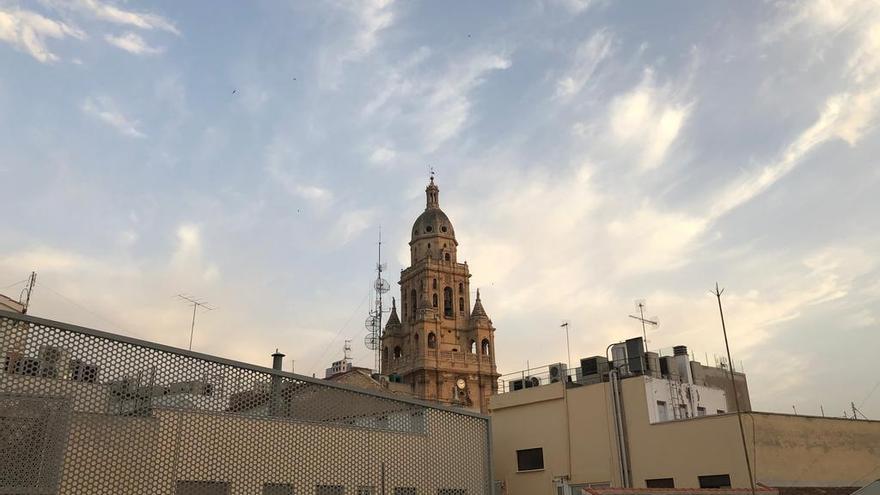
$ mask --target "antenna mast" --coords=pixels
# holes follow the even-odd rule
[[[365,321],[365,326],[368,332],[364,341],[367,348],[374,351],[374,370],[381,373],[381,359],[382,321],[384,312],[382,296],[390,290],[390,286],[388,282],[382,278],[382,274],[386,267],[382,262],[381,253],[381,225],[379,229],[378,246],[378,260],[376,267],[377,276],[373,285],[375,292],[374,309],[370,310],[367,318]]]
[[[646,319],[644,315],[644,310],[646,306],[645,300],[641,299],[634,301],[639,312],[639,316],[633,315],[628,315],[628,316],[641,322],[643,330],[644,348],[645,352],[648,352],[646,329],[647,324],[655,328],[659,326],[659,319],[657,316]]]
[[[216,309],[207,303],[199,300],[190,296],[182,294],[178,294],[177,296],[193,306],[193,310],[191,326],[191,332],[189,341],[189,345],[188,349],[192,351],[192,346],[196,313],[197,308],[201,307],[205,309],[210,311]]]
[[[29,277],[27,282],[27,286],[23,289],[20,295],[19,303],[21,303],[23,307],[22,313],[26,315],[29,303],[36,281],[36,272],[32,271]]]

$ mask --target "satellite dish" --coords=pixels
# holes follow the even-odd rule
[[[374,315],[369,315],[366,319],[364,323],[365,328],[368,330],[374,331],[376,326],[377,326],[377,320]]]
[[[379,278],[375,282],[374,287],[376,291],[383,294],[388,292],[390,289],[390,285],[387,280]]]
[[[364,339],[364,343],[367,349],[375,351],[379,348],[380,344],[380,340],[376,332],[371,332],[366,335]]]

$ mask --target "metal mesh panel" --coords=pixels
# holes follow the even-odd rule
[[[88,329],[0,311],[0,493],[239,494],[391,495],[491,493],[488,419],[478,415],[386,396],[296,375],[162,346]]]

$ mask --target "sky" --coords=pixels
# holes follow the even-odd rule
[[[854,402],[867,417],[880,418],[876,353],[880,345],[880,166],[880,2],[863,0],[633,2],[562,0],[474,2],[314,1],[211,2],[78,0],[0,0],[0,248],[0,292],[17,298],[31,269],[39,273],[29,313],[184,348],[188,345],[192,310],[175,295],[188,293],[216,307],[197,315],[193,349],[266,366],[275,347],[287,354],[285,368],[320,376],[351,338],[356,365],[372,366],[372,355],[363,345],[380,225],[392,294],[408,261],[409,230],[423,206],[429,167],[435,168],[441,206],[454,222],[460,250],[496,329],[496,360],[501,374],[568,359],[561,321],[569,321],[572,360],[604,353],[606,344],[642,334],[638,322],[628,318],[640,298],[662,324],[648,333],[649,349],[686,345],[704,362],[725,353],[716,300],[708,291],[720,283],[733,358],[746,371],[755,410],[840,415]]]

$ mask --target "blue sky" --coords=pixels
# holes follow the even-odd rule
[[[757,409],[842,414],[852,400],[870,417],[880,417],[875,352],[880,344],[879,194],[880,4],[872,1],[737,2],[623,2],[575,0],[516,2],[112,2],[108,0],[0,0],[0,182],[7,186],[0,200],[0,291],[15,297],[30,269],[39,272],[32,313],[183,347],[187,346],[190,312],[174,295],[183,291],[213,303],[218,310],[198,315],[194,349],[263,365],[277,346],[295,360],[298,373],[318,373],[341,354],[342,339],[352,338],[358,364],[372,363],[361,343],[380,224],[392,283],[407,261],[408,231],[423,207],[428,164],[436,167],[442,206],[455,223],[460,259],[467,260],[497,330],[497,361],[502,373],[566,359],[561,320],[570,320],[573,356],[601,354],[608,343],[641,333],[632,320],[633,300],[644,298],[663,324],[649,335],[652,349],[684,344],[711,360],[723,351],[715,302],[708,292],[717,279],[723,286],[734,360],[743,362]]]

